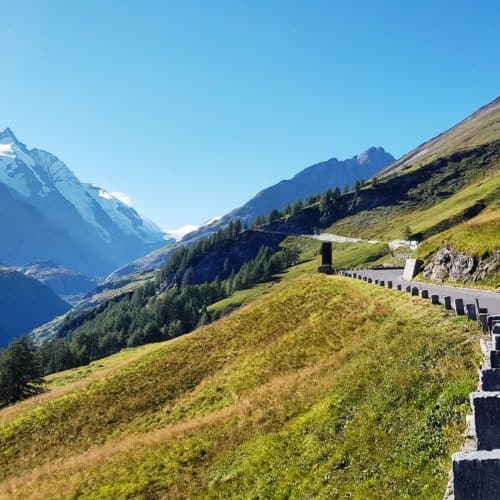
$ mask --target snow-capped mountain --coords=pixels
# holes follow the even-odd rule
[[[185,236],[189,234],[202,228],[205,228],[219,221],[222,217],[213,217],[201,225],[197,225],[189,224],[177,229],[171,230],[165,230],[165,234],[166,238],[172,238],[178,241],[182,240]]]
[[[95,275],[104,273],[165,243],[163,231],[151,221],[143,217],[133,208],[122,201],[121,193],[113,194],[93,184],[82,183],[64,163],[51,153],[38,149],[29,149],[17,139],[9,128],[0,132],[0,186],[6,191],[0,204],[0,230],[8,236],[0,242],[0,261],[15,264],[24,264],[33,260],[48,258],[62,265]]]
[[[200,226],[192,225],[175,230],[165,231],[166,234],[179,242],[175,245],[167,245],[114,270],[107,278],[108,283],[126,276],[154,271],[164,265],[177,248],[194,244],[200,239],[216,232],[234,220],[239,219],[244,225],[250,225],[258,215],[268,215],[273,208],[282,209],[288,204],[300,200],[304,200],[307,196],[317,194],[336,187],[342,188],[347,184],[351,187],[356,180],[369,179],[381,169],[394,161],[393,156],[381,147],[372,147],[364,152],[351,158],[343,160],[332,158],[326,161],[312,165],[298,172],[293,178],[281,181],[263,190],[240,207],[235,209],[222,217],[215,217]]]

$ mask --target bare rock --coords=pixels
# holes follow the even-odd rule
[[[488,255],[478,258],[467,253],[463,252],[458,252],[451,248],[442,246],[424,269],[423,274],[425,278],[433,281],[440,282],[447,280],[454,282],[473,282],[482,280],[497,270],[500,262],[500,249],[496,249],[492,255]]]

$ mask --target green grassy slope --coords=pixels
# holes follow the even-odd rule
[[[500,198],[500,161],[496,159],[482,172],[475,171],[476,161],[466,162],[459,167],[465,179],[457,189],[449,181],[449,176],[453,174],[454,166],[450,164],[450,172],[442,174],[440,179],[433,177],[429,182],[419,185],[418,189],[423,193],[418,203],[400,203],[389,206],[384,206],[360,212],[342,219],[331,226],[328,231],[334,233],[350,236],[389,241],[403,237],[406,228],[424,238],[430,237],[473,217],[478,213],[488,210],[499,210],[498,202]],[[440,188],[439,183],[445,184],[444,189]]]
[[[441,499],[446,481],[450,453],[460,446],[469,391],[475,386],[479,356],[476,328],[415,298],[340,277],[310,276],[299,266],[290,270],[291,275],[243,308],[217,322],[178,339],[100,361],[90,374],[65,373],[52,378],[53,391],[33,403],[0,411],[0,496],[8,498],[84,498],[231,497],[344,496],[350,494],[355,498],[416,496]]]
[[[479,109],[471,115],[453,127],[443,133],[419,146],[408,153],[394,163],[383,170],[383,174],[392,173],[400,169],[404,166],[409,165],[416,167],[423,165],[439,158],[447,156],[458,151],[470,149],[481,145],[490,143],[500,138],[500,96],[497,99]]]
[[[339,220],[327,230],[333,233],[388,242],[396,239],[405,238],[408,231],[423,242],[414,256],[428,263],[433,255],[444,245],[458,252],[465,252],[477,258],[493,255],[500,247],[500,160],[494,159],[482,173],[475,169],[477,158],[470,163],[465,162],[459,168],[468,181],[455,190],[447,186],[443,188],[441,184],[444,180],[434,179],[417,187],[425,194],[420,203],[402,203],[365,210]],[[488,278],[474,285],[497,289],[500,285],[500,274],[494,270]],[[451,174],[457,166],[450,165]],[[366,265],[371,262],[366,258]]]

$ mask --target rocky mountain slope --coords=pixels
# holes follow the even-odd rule
[[[71,307],[49,288],[35,279],[31,278],[12,268],[0,267],[0,347],[4,347],[12,337],[26,334],[33,328],[52,319],[56,316],[64,313]]]
[[[30,277],[36,279],[50,288],[61,297],[66,300],[77,300],[94,289],[97,284],[96,280],[85,275],[58,265],[50,261],[37,261],[28,265],[17,268],[17,270]]]
[[[335,158],[310,166],[295,175],[292,179],[284,180],[263,190],[241,207],[228,214],[226,218],[239,218],[245,223],[249,224],[259,215],[268,215],[273,208],[280,210],[284,208],[287,204],[292,203],[323,191],[337,187],[342,188],[347,185],[351,188],[355,180],[368,179],[379,170],[394,161],[393,156],[381,147],[372,147],[363,153],[352,158],[343,160]]]
[[[310,166],[301,171],[291,179],[283,180],[261,191],[257,195],[240,207],[220,218],[218,222],[207,228],[188,234],[186,239],[208,234],[227,224],[238,217],[244,224],[250,225],[259,215],[268,215],[272,209],[281,210],[289,204],[324,191],[338,187],[343,189],[346,184],[350,189],[356,180],[369,179],[377,172],[394,161],[394,157],[381,147],[372,147],[361,154],[349,159],[341,160],[334,158]]]
[[[296,175],[292,179],[284,180],[263,190],[242,206],[221,217],[216,217],[199,227],[192,226],[181,240],[183,245],[189,245],[204,237],[214,233],[234,220],[240,219],[243,224],[250,225],[258,215],[266,215],[274,208],[281,209],[289,204],[334,187],[344,188],[346,184],[351,187],[356,180],[367,179],[382,168],[394,161],[394,158],[381,147],[372,147],[363,153],[350,159],[340,160],[335,158],[307,167]],[[116,270],[107,278],[109,282],[139,272],[152,272],[168,262],[169,257],[178,248],[167,245],[162,248],[154,251]]]
[[[9,128],[0,133],[0,216],[2,237],[0,241],[0,260],[6,264],[23,265],[41,259],[49,259],[60,265],[94,276],[106,274],[114,268],[166,243],[162,231],[153,223],[138,214],[135,210],[107,191],[95,185],[82,183],[56,156],[38,149],[29,149],[17,139]]]

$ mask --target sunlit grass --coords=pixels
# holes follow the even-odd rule
[[[466,222],[433,237],[424,242],[418,250],[417,255],[422,258],[426,259],[441,246],[448,246],[454,248],[456,251],[465,252],[475,256],[481,256],[492,253],[496,249],[500,249],[500,207],[495,207]]]
[[[405,232],[408,228],[414,234],[424,234],[431,233],[434,227],[434,234],[441,232],[440,226],[450,220],[452,221],[468,210],[479,203],[483,203],[485,208],[491,205],[495,205],[500,196],[500,176],[497,171],[451,195],[445,200],[426,207],[410,207],[403,205],[399,205],[387,207],[380,207],[344,218],[329,228],[329,232],[368,239],[374,239],[388,242],[397,239],[405,238]]]
[[[24,498],[82,497],[88,498],[157,497],[261,497],[351,495],[362,497],[441,496],[446,482],[450,453],[459,447],[469,392],[475,385],[479,351],[475,327],[415,298],[344,278],[302,274],[299,267],[293,271],[300,275],[279,282],[266,294],[227,317],[184,337],[157,346],[81,388],[13,416],[0,429],[0,473],[5,480],[0,495]]]

